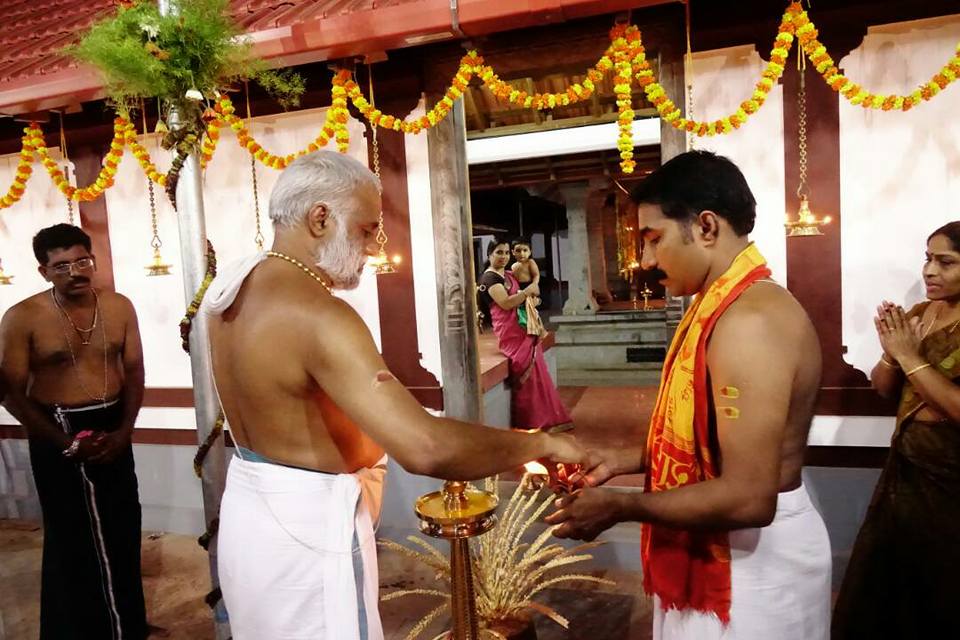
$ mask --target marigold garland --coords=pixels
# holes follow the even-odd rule
[[[927,82],[908,95],[891,95],[875,94],[866,90],[843,75],[839,70],[823,44],[817,38],[818,32],[808,15],[799,3],[793,3],[788,10],[788,14],[792,14],[792,20],[798,40],[804,52],[828,85],[854,105],[886,111],[897,110],[906,112],[923,101],[928,101],[957,79],[960,74],[960,43],[956,46],[955,55]]]
[[[26,184],[31,176],[33,171],[31,166],[34,160],[34,148],[32,143],[36,123],[32,123],[27,127],[23,129],[24,134],[21,139],[21,150],[13,181],[6,194],[0,198],[0,209],[9,207],[16,203],[25,192]]]
[[[319,135],[303,149],[283,156],[270,153],[255,140],[243,120],[236,116],[233,104],[224,94],[204,115],[207,125],[200,149],[203,168],[212,158],[218,145],[221,127],[228,126],[235,132],[238,143],[263,165],[281,170],[297,158],[335,141],[340,152],[347,152],[350,143],[348,102],[352,103],[371,125],[415,135],[442,122],[475,76],[498,98],[519,107],[542,110],[566,106],[588,99],[607,73],[614,72],[618,114],[618,148],[624,173],[633,173],[636,163],[633,157],[632,124],[635,114],[632,108],[632,85],[635,80],[663,119],[676,129],[702,136],[723,135],[739,128],[764,105],[770,91],[782,76],[794,39],[827,84],[852,104],[874,109],[907,111],[922,102],[930,100],[960,76],[960,42],[950,60],[932,78],[907,96],[872,94],[842,74],[818,37],[817,29],[799,2],[792,2],[783,15],[768,62],[750,97],[732,114],[710,122],[683,118],[681,110],[657,81],[643,47],[640,30],[634,25],[617,25],[610,31],[610,45],[581,83],[575,83],[562,92],[542,94],[523,91],[501,79],[476,51],[469,51],[462,59],[453,80],[441,99],[422,116],[408,121],[383,112],[370,104],[348,70],[337,71],[331,83],[332,102]],[[113,139],[98,178],[85,188],[72,187],[48,153],[39,125],[33,123],[25,129],[15,177],[5,196],[0,197],[0,209],[10,207],[22,197],[35,160],[39,159],[59,190],[72,201],[91,201],[112,185],[125,146],[129,146],[149,180],[166,187],[169,176],[158,171],[146,149],[137,140],[134,126],[121,117],[115,120]]]
[[[75,201],[91,201],[101,196],[105,190],[112,186],[117,172],[119,163],[123,155],[128,121],[121,116],[114,119],[114,135],[100,171],[96,179],[89,185],[85,187],[73,187],[60,169],[56,160],[50,157],[39,126],[33,125],[33,131],[32,144],[38,157],[57,188],[69,199]]]

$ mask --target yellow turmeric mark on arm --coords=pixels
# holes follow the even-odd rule
[[[719,394],[721,398],[730,399],[738,399],[740,396],[740,391],[737,387],[733,386],[722,386],[719,390]]]
[[[725,418],[735,420],[740,417],[740,411],[738,408],[729,406],[722,406],[717,408],[719,414]]]

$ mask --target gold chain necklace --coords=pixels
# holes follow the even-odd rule
[[[103,376],[103,390],[100,396],[95,395],[89,390],[79,372],[76,355],[66,326],[63,321],[64,315],[76,331],[77,328],[57,300],[54,290],[52,290],[54,300],[59,312],[58,316],[63,334],[70,353],[74,373],[81,388],[90,399],[100,402],[106,402],[108,383],[108,370],[109,366],[108,351],[104,321],[100,322],[103,346],[104,363]],[[99,299],[95,289],[92,289],[96,303],[95,319],[99,317]],[[81,344],[88,345],[91,340],[84,342],[81,336]],[[89,331],[93,331],[96,321]]]
[[[282,259],[296,266],[323,286],[328,293],[332,293],[331,288],[317,273],[295,258],[279,252],[271,250],[266,252],[266,256]]]
[[[80,339],[82,345],[89,345],[92,338],[92,333],[98,324],[99,314],[99,301],[95,289],[92,289],[96,301],[94,318],[89,329],[85,329],[78,327],[69,314],[60,302],[56,294],[56,290],[51,288],[51,293],[55,304],[59,310],[66,318]]]

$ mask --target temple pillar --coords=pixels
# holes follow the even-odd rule
[[[559,185],[560,190],[564,198],[568,223],[569,253],[567,262],[568,266],[564,274],[568,283],[568,298],[563,307],[563,315],[592,315],[596,313],[598,306],[591,289],[591,273],[589,237],[587,225],[587,183],[580,182]]]
[[[470,421],[482,421],[482,400],[479,364],[476,288],[474,269],[469,181],[466,159],[466,134],[463,98],[456,101],[450,115],[428,131],[430,180],[436,264],[444,412],[447,416]],[[438,100],[435,96],[427,103],[432,104]]]
[[[607,186],[605,182],[595,188],[591,188],[586,202],[586,216],[589,256],[591,275],[591,287],[599,303],[604,303],[612,300],[612,295],[608,286],[607,265],[604,229],[604,207],[607,195]]]

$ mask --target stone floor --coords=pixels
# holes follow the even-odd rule
[[[150,623],[165,629],[169,638],[176,640],[213,640],[209,611],[202,599],[209,589],[207,556],[192,537],[169,534],[143,535],[143,580]],[[639,574],[621,571],[587,571],[592,574],[614,580],[615,586],[575,583],[562,589],[547,589],[537,601],[552,607],[569,620],[568,631],[543,616],[537,616],[535,620],[538,640],[647,640],[650,636],[650,603],[642,594]],[[36,523],[0,519],[0,640],[26,640],[38,636],[40,573],[42,532]],[[397,589],[436,587],[436,580],[432,572],[395,552],[383,549],[380,554],[380,580],[383,594]],[[403,640],[414,625],[436,605],[434,597],[410,596],[381,604],[386,640]],[[443,632],[449,624],[449,619],[443,616],[418,637],[429,639]]]
[[[604,387],[600,386],[580,387],[559,387],[561,399],[570,411],[574,422],[576,435],[586,446],[615,447],[638,444],[645,441],[647,427],[656,399],[657,387]],[[621,476],[610,483],[615,486],[634,487],[642,486],[643,476]]]

